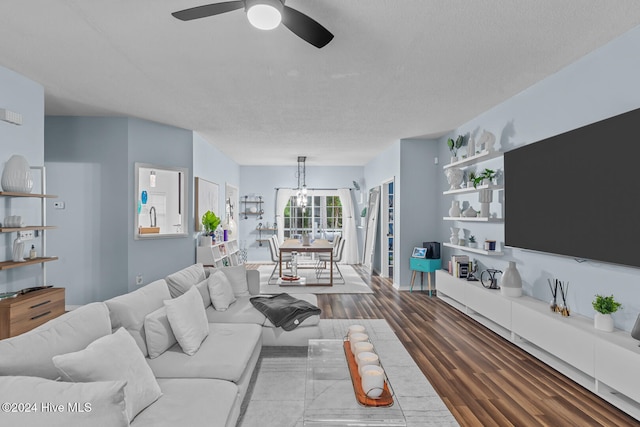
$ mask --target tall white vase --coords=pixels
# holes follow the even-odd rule
[[[33,186],[33,180],[30,167],[26,159],[20,155],[13,155],[7,162],[4,168],[0,182],[3,190],[7,192],[31,193]]]
[[[460,201],[456,200],[453,200],[452,203],[451,207],[449,210],[449,216],[452,217],[459,217],[461,214]]]
[[[522,282],[521,277],[516,267],[515,262],[509,260],[509,264],[507,268],[503,273],[502,278],[500,285],[501,291],[502,294],[509,297],[520,297],[522,294]]]
[[[459,241],[459,235],[458,237],[459,229],[460,228],[454,227],[450,227],[451,234],[450,239],[450,243],[454,245],[458,245]]]
[[[490,204],[493,200],[493,191],[489,189],[480,189],[479,192],[479,200],[481,208],[480,211],[480,217],[488,218],[490,213]]]

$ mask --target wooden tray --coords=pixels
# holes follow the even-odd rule
[[[375,399],[368,397],[362,388],[360,375],[358,370],[358,366],[350,347],[350,342],[347,338],[343,343],[345,353],[356,398],[359,403],[364,406],[377,407],[385,407],[392,406],[394,402],[386,381],[385,380],[383,392],[380,397]]]
[[[296,277],[288,276],[283,276],[280,278],[284,281],[291,281],[291,282],[300,280],[300,276],[294,276]]]

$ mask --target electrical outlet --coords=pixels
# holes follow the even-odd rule
[[[29,230],[25,231],[19,231],[17,236],[23,240],[30,240],[34,239],[34,231],[32,230]]]
[[[143,278],[142,274],[138,274],[136,277],[136,285],[142,285],[143,283]]]
[[[54,208],[57,209],[65,209],[65,202],[61,201],[57,201],[53,203]]]

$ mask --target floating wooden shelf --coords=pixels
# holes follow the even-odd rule
[[[0,192],[0,196],[13,197],[21,197],[42,198],[56,198],[59,196],[55,195],[45,194],[30,193],[8,192]]]
[[[38,257],[34,259],[27,259],[23,262],[19,262],[9,261],[0,262],[0,270],[3,270],[37,264],[58,260],[58,257]]]
[[[55,229],[58,227],[54,226],[27,226],[23,227],[0,227],[0,233],[11,232],[15,232],[33,230],[48,230]]]

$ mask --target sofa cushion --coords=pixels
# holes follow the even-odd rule
[[[235,302],[225,311],[216,311],[212,306],[206,309],[207,318],[210,323],[238,323],[264,325],[266,317],[256,309],[250,302],[251,296],[246,296],[244,297],[237,297]]]
[[[53,362],[64,381],[79,382],[122,380],[126,381],[125,392],[126,410],[130,421],[141,411],[159,398],[162,394],[159,385],[132,337],[124,328],[120,328],[113,334],[102,337],[90,344],[86,349],[76,352],[53,357]]]
[[[49,321],[42,325],[16,337],[0,340],[0,375],[26,375],[54,379],[58,378],[58,373],[52,361],[53,356],[83,349],[92,342],[101,337],[111,334],[111,327],[108,310],[105,304],[100,302],[85,305]]]
[[[171,328],[167,315],[166,307],[164,306],[145,316],[144,326],[148,356],[151,358],[155,358],[177,343],[177,340]]]
[[[8,426],[39,426],[82,427],[94,425],[120,427],[129,426],[129,419],[126,410],[124,389],[126,381],[112,381],[81,383],[72,383],[55,381],[38,377],[20,376],[0,376],[0,395],[14,403],[29,403],[36,406],[27,411],[4,411],[0,417],[0,424]],[[63,408],[55,413],[51,410],[43,410],[44,403],[48,409],[54,405]]]
[[[208,279],[208,286],[211,302],[213,304],[213,308],[218,311],[224,311],[228,309],[230,305],[236,301],[231,285],[226,275],[220,271],[216,271],[211,274]]]
[[[238,418],[241,403],[237,401],[238,389],[232,382],[212,379],[194,379],[172,378],[158,380],[163,392],[163,396],[139,414],[131,423],[132,427],[182,426],[189,427],[224,427],[235,426]]]
[[[191,287],[201,282],[206,279],[203,264],[197,263],[172,274],[167,276],[166,279],[172,299],[175,298],[183,294]]]
[[[195,286],[198,290],[200,292],[203,303],[203,306],[205,309],[211,306],[211,299],[208,287],[208,279],[205,279],[199,283]]]
[[[223,272],[227,277],[231,285],[233,292],[236,297],[246,296],[250,295],[248,287],[246,268],[244,264],[241,264],[236,266],[222,267],[218,269],[218,270]]]
[[[111,320],[111,325],[113,332],[123,326],[130,333],[145,356],[148,354],[144,332],[144,320],[146,315],[154,311],[163,306],[163,301],[171,298],[166,282],[162,279],[153,282],[134,291],[105,301],[105,303],[109,309]]]
[[[194,286],[182,295],[178,297],[164,302],[167,312],[167,316],[173,332],[180,346],[184,352],[189,355],[195,354],[203,341],[206,338],[209,331],[207,319],[199,291]]]
[[[254,352],[261,349],[261,327],[254,324],[209,324],[209,334],[202,344],[198,352],[191,356],[185,355],[177,344],[155,359],[146,359],[157,378],[211,378],[237,382],[241,378]]]

